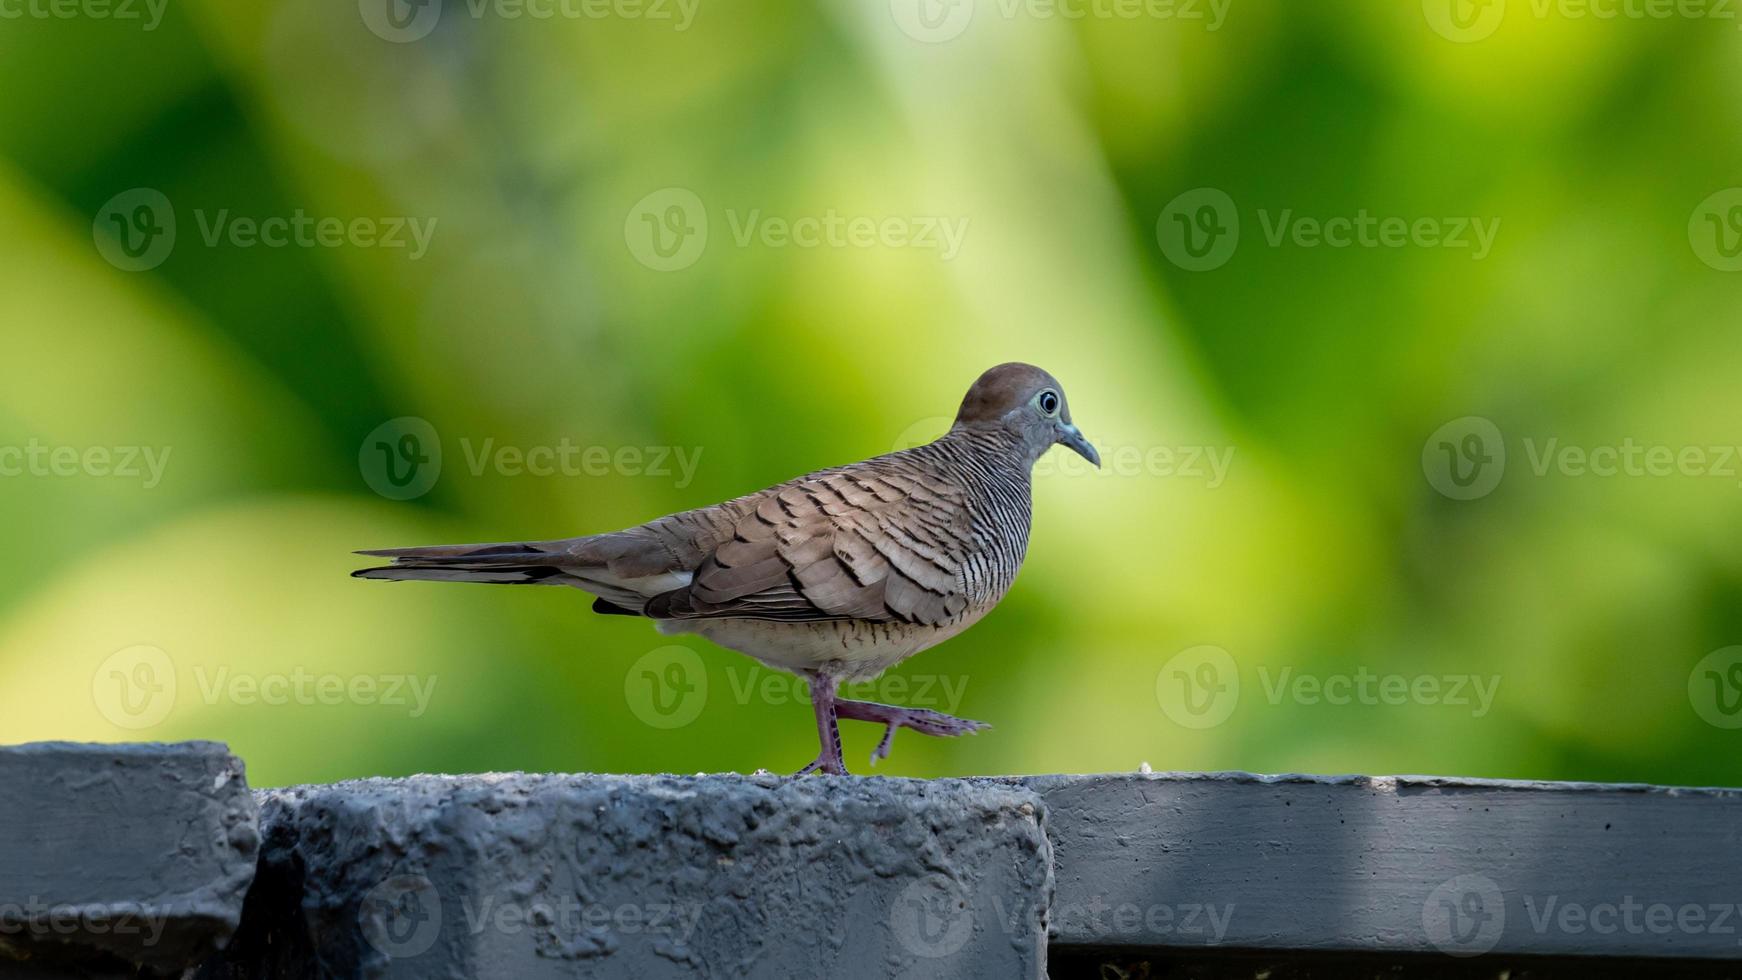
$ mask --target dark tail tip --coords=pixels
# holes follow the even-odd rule
[[[595,597],[591,608],[594,613],[605,615],[616,615],[638,617],[642,616],[639,612],[616,605],[602,598]]]

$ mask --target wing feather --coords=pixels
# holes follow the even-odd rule
[[[907,472],[871,472],[861,465],[814,475],[765,491],[732,527],[731,535],[702,559],[691,584],[649,605],[650,613],[669,618],[756,618],[795,621],[861,620],[939,625],[959,615],[967,606],[963,570],[972,541],[965,493],[947,481]]]

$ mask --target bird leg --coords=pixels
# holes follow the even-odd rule
[[[988,723],[960,718],[927,709],[907,708],[872,702],[844,700],[833,700],[832,710],[838,717],[882,723],[888,726],[885,735],[871,757],[872,765],[888,757],[896,730],[905,727],[926,735],[937,737],[952,737],[974,733],[991,727]]]
[[[795,774],[800,776],[819,771],[827,774],[846,775],[837,723],[836,704],[853,704],[857,702],[838,702],[836,698],[836,679],[822,674],[806,674],[810,697],[814,709],[821,747],[818,757],[808,765]]]

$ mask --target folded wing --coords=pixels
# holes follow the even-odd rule
[[[912,468],[898,468],[886,459],[821,473],[763,492],[734,524],[731,534],[698,564],[690,584],[650,600],[644,614],[664,619],[741,618],[796,622],[852,620],[940,625],[956,619],[967,607],[963,570],[973,549],[968,511],[961,488]]]

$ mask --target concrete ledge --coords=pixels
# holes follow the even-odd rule
[[[1037,798],[1021,786],[952,780],[561,776],[517,774],[362,781],[261,793],[263,842],[260,871],[241,935],[201,976],[469,977],[473,976],[683,978],[699,976],[1042,978],[1045,974],[1044,912],[1050,900],[1052,859]]]
[[[1742,791],[1583,783],[1535,783],[1419,777],[1308,777],[1224,773],[1038,777],[1020,781],[1044,799],[1057,862],[1057,892],[1051,918],[1056,945],[1191,951],[1211,946],[1240,949],[1368,953],[1736,959],[1742,952]]]
[[[177,974],[221,947],[237,926],[257,857],[256,805],[246,786],[242,764],[220,743],[196,742],[179,744],[99,745],[40,743],[0,748],[0,913],[0,968],[46,976],[125,967]]]
[[[902,977],[1017,978],[1170,975],[1299,977],[1377,971],[1396,976],[1731,976],[1742,940],[1742,790],[1442,779],[1151,773],[958,780],[747,776],[429,775],[247,793],[238,762],[217,744],[171,746],[30,745],[0,751],[0,976],[183,974],[208,980],[272,977]]]

